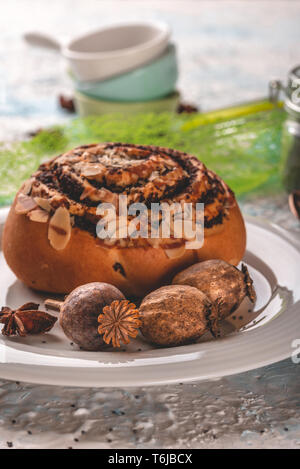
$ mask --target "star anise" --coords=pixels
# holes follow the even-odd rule
[[[246,288],[247,294],[247,295],[252,303],[254,303],[256,300],[256,293],[253,285],[253,281],[251,278],[247,268],[243,263],[242,265],[242,272],[244,275],[244,280]]]
[[[51,330],[56,322],[57,318],[48,314],[48,313],[38,310],[39,305],[35,303],[27,303],[15,310],[8,307],[3,307],[0,312],[0,324],[5,324],[2,330],[2,334],[6,336],[12,336],[17,335],[24,337],[28,334],[39,334],[47,332]]]
[[[139,327],[141,326],[141,322],[139,318],[139,313],[135,305],[127,300],[120,301],[116,300],[111,303],[110,305],[103,308],[103,314],[100,314],[98,318],[100,325],[98,329],[99,334],[103,334],[103,340],[108,344],[112,343],[113,347],[120,347],[120,342],[127,344],[131,341],[129,337],[135,338],[137,336]]]

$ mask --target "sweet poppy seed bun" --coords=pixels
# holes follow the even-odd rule
[[[140,297],[166,283],[179,271],[198,261],[217,258],[236,265],[242,258],[245,250],[246,236],[244,222],[233,193],[223,181],[195,157],[177,151],[159,147],[106,143],[79,147],[41,165],[37,172],[21,188],[10,211],[3,234],[3,251],[8,264],[19,279],[32,288],[55,293],[68,293],[80,285],[93,282],[106,282],[114,285],[126,295]],[[97,205],[105,202],[117,206],[118,195],[127,195],[128,206],[140,201],[150,208],[152,202],[204,203],[204,243],[201,249],[186,249],[186,240],[173,237],[166,239],[128,238],[100,240],[96,234],[96,226],[101,217],[97,212]]]

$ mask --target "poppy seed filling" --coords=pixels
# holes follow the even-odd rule
[[[74,226],[87,231],[96,237],[96,226],[101,217],[97,213],[97,206],[101,203],[111,203],[117,207],[118,195],[126,195],[128,206],[137,202],[145,203],[149,210],[153,202],[205,204],[205,228],[209,228],[222,223],[230,207],[235,204],[234,195],[228,187],[216,174],[209,170],[197,158],[178,151],[152,146],[144,146],[116,143],[106,143],[81,146],[57,157],[52,160],[41,165],[38,170],[33,176],[30,190],[28,194],[32,199],[41,198],[47,200],[54,212],[60,207],[66,208],[69,212]],[[138,238],[133,240],[125,239],[115,241],[123,246],[142,245],[148,241]]]

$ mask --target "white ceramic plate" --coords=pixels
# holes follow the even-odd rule
[[[214,340],[209,336],[203,337],[199,343],[180,347],[155,349],[147,344],[141,337],[122,351],[84,352],[71,345],[63,335],[57,324],[49,334],[24,338],[6,338],[0,335],[0,377],[11,380],[48,384],[96,387],[113,386],[125,387],[213,379],[264,366],[290,357],[294,351],[293,342],[300,338],[300,244],[291,238],[290,234],[279,228],[256,220],[247,220],[248,241],[247,250],[244,260],[253,277],[258,299],[254,309],[249,312],[249,304],[246,300],[224,325],[222,339]],[[0,304],[15,307],[29,301],[39,302],[42,310],[46,296],[33,292],[19,282],[8,268],[0,250]],[[0,209],[0,238],[7,211]]]

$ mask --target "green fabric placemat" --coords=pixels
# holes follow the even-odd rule
[[[30,140],[11,144],[0,144],[0,205],[4,206],[10,204],[21,183],[33,173],[42,161],[81,144],[106,141],[159,145],[182,150],[195,155],[224,179],[235,192],[238,197],[281,190],[280,171],[280,143],[282,123],[285,117],[284,111],[266,102],[204,114],[176,115],[171,113],[157,114],[142,114],[134,116],[109,115],[75,119],[66,125],[45,130]]]

